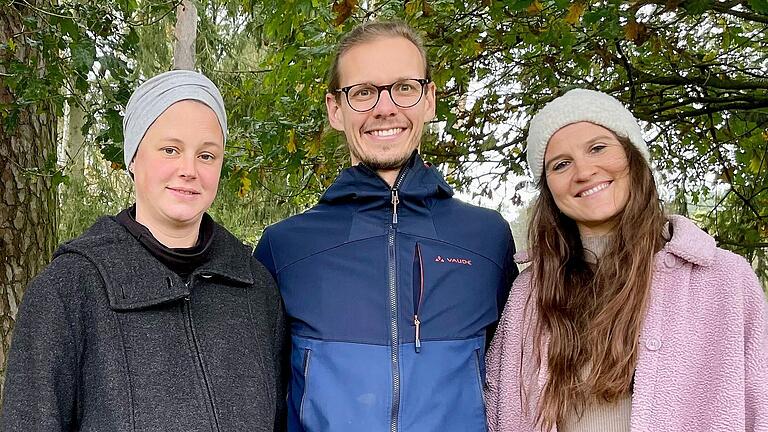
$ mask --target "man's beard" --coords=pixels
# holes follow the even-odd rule
[[[350,149],[354,154],[355,158],[359,160],[363,164],[375,171],[387,171],[398,170],[406,164],[412,155],[412,151],[397,156],[389,159],[381,159],[375,158],[369,155],[359,155],[355,150]]]

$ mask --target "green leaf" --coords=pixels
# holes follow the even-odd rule
[[[753,10],[758,13],[763,14],[768,14],[768,0],[750,0],[749,3],[752,9]]]
[[[74,40],[80,39],[80,30],[78,25],[72,19],[68,18],[59,18],[59,26],[61,30],[64,34],[68,35]]]
[[[87,80],[86,76],[79,74],[76,75],[75,84],[75,88],[78,90],[79,94],[86,94],[88,90],[89,84]]]
[[[534,1],[535,0],[513,0],[509,6],[509,8],[513,11],[523,11],[527,9]]]
[[[62,170],[57,170],[53,173],[52,180],[52,188],[56,188],[59,184],[67,183],[69,179],[69,177],[63,174]]]
[[[96,52],[95,46],[91,40],[87,39],[74,41],[70,46],[73,64],[75,69],[82,73],[87,74],[91,69],[95,60]]]
[[[703,13],[709,9],[711,1],[707,0],[690,0],[685,2],[681,5],[687,12],[693,15],[699,15]]]

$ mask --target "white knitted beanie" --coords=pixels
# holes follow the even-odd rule
[[[531,120],[527,140],[527,161],[535,183],[540,182],[544,165],[544,157],[547,145],[552,135],[560,129],[570,124],[584,121],[593,123],[604,127],[612,131],[618,136],[626,138],[638,149],[650,166],[650,155],[639,125],[632,113],[624,107],[620,101],[605,93],[584,89],[573,89],[545,105]]]

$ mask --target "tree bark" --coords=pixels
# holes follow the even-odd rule
[[[14,48],[0,51],[0,106],[9,106],[13,110],[19,109],[16,125],[9,125],[6,118],[0,119],[0,372],[4,375],[7,355],[16,316],[23,292],[31,278],[35,276],[50,259],[55,243],[56,217],[56,198],[50,175],[46,175],[47,158],[55,157],[56,119],[49,102],[37,102],[27,105],[20,105],[5,77],[13,77],[6,67],[13,59],[25,65],[37,64],[38,68],[31,79],[43,79],[45,66],[38,50],[26,40],[22,19],[25,13],[19,3],[13,3],[0,13],[0,46],[8,46],[11,41]],[[29,0],[29,4],[36,5],[38,0]],[[1,389],[4,378],[0,378]]]
[[[174,33],[175,37],[173,69],[194,70],[195,62],[195,53],[196,31],[198,17],[196,8],[191,0],[183,0],[177,9],[177,20]]]
[[[68,122],[67,123],[64,147],[66,152],[66,158],[64,162],[66,163],[69,180],[69,184],[74,187],[83,183],[85,178],[84,170],[85,152],[85,144],[82,129],[85,123],[85,114],[80,105],[76,101],[69,104]]]

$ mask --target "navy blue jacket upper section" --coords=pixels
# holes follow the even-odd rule
[[[364,164],[345,169],[312,209],[266,228],[254,254],[276,278],[292,322],[292,334],[316,339],[383,344],[388,344],[389,265],[396,265],[398,305],[401,322],[408,323],[418,312],[422,326],[423,340],[463,339],[483,334],[484,330],[497,321],[517,269],[512,260],[514,246],[508,225],[498,212],[464,203],[452,197],[453,192],[436,168],[425,165],[417,154],[408,164],[398,189],[397,224],[393,224],[392,192],[388,184]],[[413,326],[400,325],[401,343],[414,342]]]

